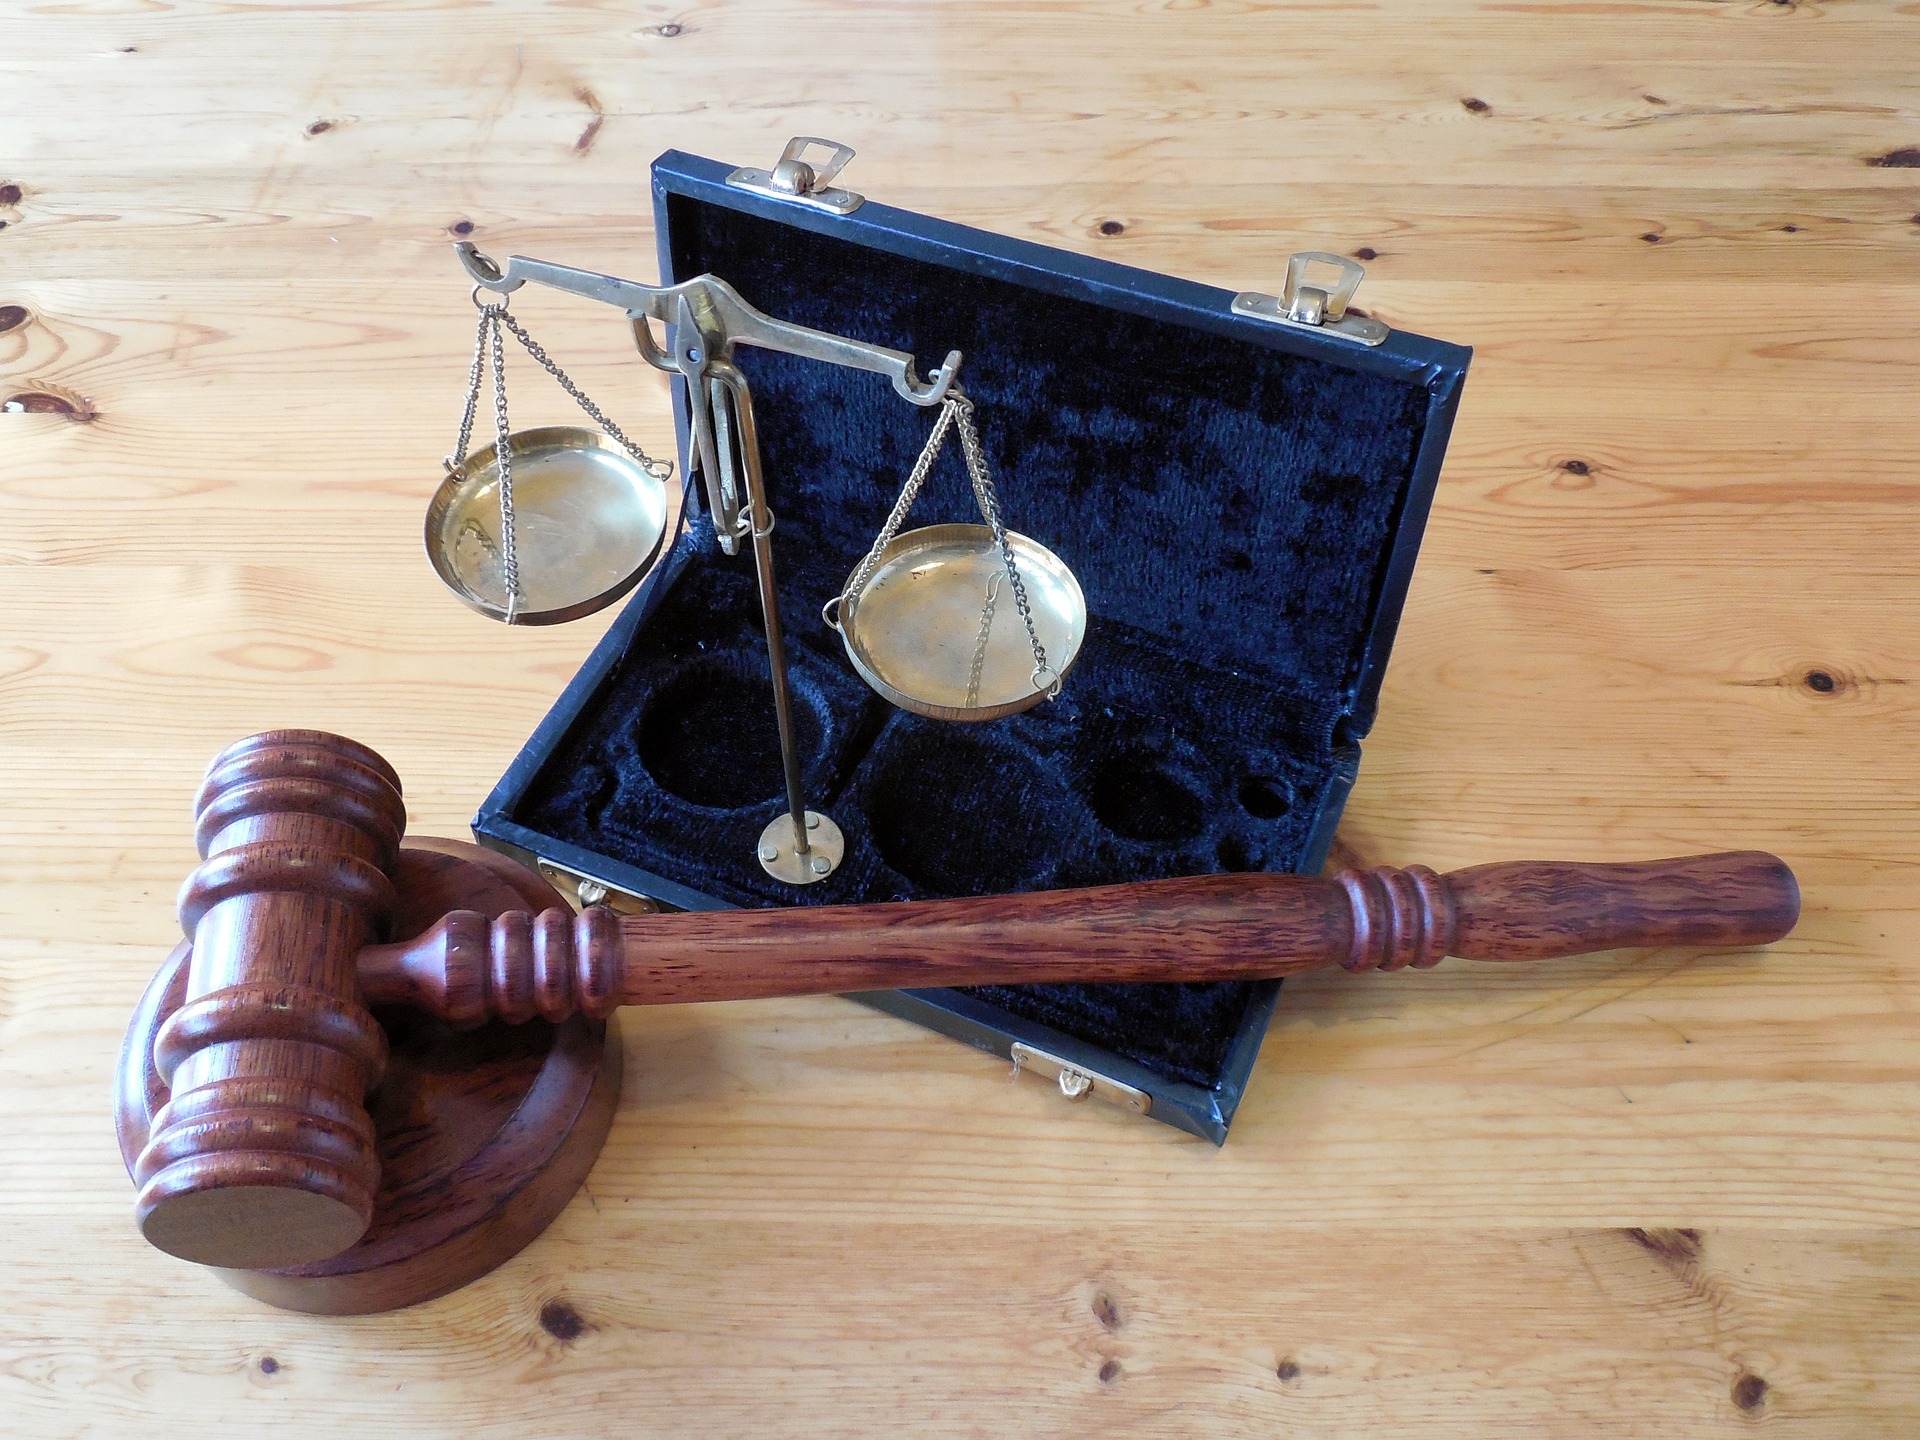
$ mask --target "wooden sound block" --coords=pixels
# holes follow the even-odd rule
[[[393,1310],[437,1297],[481,1277],[529,1244],[563,1210],[594,1164],[612,1123],[623,1073],[617,1028],[578,1016],[554,1025],[541,1020],[460,1031],[411,1010],[377,1011],[392,1050],[385,1075],[367,1101],[376,1130],[381,1176],[371,1226],[352,1248],[318,1263],[280,1270],[215,1270],[228,1285],[283,1308],[327,1315]],[[403,845],[393,876],[401,901],[392,932],[396,941],[420,934],[452,908],[499,913],[565,906],[557,892],[525,867],[474,844],[422,837]],[[120,1055],[115,1117],[123,1159],[131,1171],[167,1093],[152,1063],[155,1033],[183,1000],[192,950],[184,941],[163,964],[134,1014]]]

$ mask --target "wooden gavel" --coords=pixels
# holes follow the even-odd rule
[[[1788,866],[1767,853],[1737,852],[1634,864],[1502,863],[1440,875],[1426,868],[1348,870],[1330,878],[1258,873],[1211,875],[1076,890],[936,901],[618,917],[605,908],[488,915],[455,909],[413,942],[374,944],[397,900],[391,878],[406,820],[398,777],[371,749],[319,731],[273,731],[235,744],[214,760],[197,799],[199,865],[182,888],[178,910],[193,951],[183,1001],[157,1029],[151,1059],[171,1097],[155,1112],[134,1166],[139,1228],[161,1250],[209,1265],[263,1269],[310,1264],[352,1247],[368,1226],[380,1177],[366,1095],[381,1077],[388,1041],[368,1006],[414,1006],[455,1024],[608,1015],[615,1007],[882,989],[1025,983],[1250,980],[1339,965],[1351,970],[1425,968],[1449,954],[1485,960],[1532,960],[1626,946],[1760,946],[1786,935],[1798,918],[1798,887]]]

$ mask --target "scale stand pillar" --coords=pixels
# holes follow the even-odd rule
[[[729,479],[735,459],[747,498],[735,521],[733,537],[751,540],[769,660],[788,809],[765,828],[757,844],[757,857],[768,874],[788,884],[809,885],[832,875],[844,858],[844,837],[831,818],[805,807],[797,739],[794,728],[783,633],[778,609],[771,539],[776,520],[766,496],[750,390],[743,375],[730,361],[708,358],[705,368],[709,381],[708,398],[717,456]]]

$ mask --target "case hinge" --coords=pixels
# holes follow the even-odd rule
[[[770,170],[738,168],[727,177],[728,185],[842,215],[849,214],[865,202],[863,196],[830,184],[856,152],[849,146],[817,137],[795,137],[788,142],[778,163]],[[832,153],[823,163],[813,164],[802,158],[810,146],[824,147]]]
[[[611,909],[619,914],[656,914],[661,908],[657,901],[615,887],[601,879],[557,865],[545,859],[539,859],[536,864],[539,874],[562,893],[563,897],[580,908],[597,905]]]
[[[1090,1070],[1021,1042],[1015,1042],[1010,1049],[1016,1075],[1023,1070],[1031,1070],[1056,1080],[1061,1093],[1068,1101],[1077,1102],[1092,1097],[1141,1115],[1149,1114],[1152,1097],[1137,1088]]]
[[[1348,306],[1365,273],[1362,266],[1349,258],[1325,252],[1299,252],[1290,256],[1280,296],[1245,291],[1235,296],[1230,307],[1237,314],[1335,336],[1369,346],[1381,345],[1390,333],[1389,327],[1377,320],[1348,313]],[[1340,274],[1328,285],[1307,284],[1307,268],[1315,263],[1334,267]]]

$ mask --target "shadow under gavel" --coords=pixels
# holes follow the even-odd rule
[[[133,1161],[139,1228],[161,1250],[208,1265],[253,1270],[308,1265],[354,1247],[371,1219],[381,1176],[366,1098],[383,1074],[388,1040],[368,1007],[413,1006],[458,1026],[610,1014],[617,1006],[1003,983],[1261,980],[1334,965],[1356,970],[1428,967],[1447,955],[1498,961],[1533,960],[1627,946],[1760,946],[1786,935],[1798,919],[1799,895],[1791,870],[1771,854],[1738,852],[1632,864],[1500,863],[1439,875],[1425,868],[1349,870],[1328,878],[1245,872],[1006,896],[829,907],[617,916],[608,909],[484,912],[455,909],[410,942],[376,944],[398,899],[391,879],[406,822],[398,777],[371,749],[319,731],[273,731],[232,745],[211,765],[197,802],[200,865],[182,888],[179,910],[192,953],[183,996],[152,1037],[152,1071],[166,1091]]]

